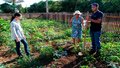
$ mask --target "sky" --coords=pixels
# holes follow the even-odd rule
[[[28,7],[34,3],[37,3],[41,1],[46,1],[44,0],[25,0],[23,1],[25,2],[21,3],[23,7]],[[0,0],[0,4],[5,3],[4,0]]]

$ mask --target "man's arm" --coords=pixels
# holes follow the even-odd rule
[[[102,21],[102,19],[96,19],[98,20],[91,19],[91,22],[97,23],[101,23]]]
[[[97,23],[101,23],[102,22],[103,14],[104,13],[100,13],[97,15],[97,19],[96,20],[92,19],[91,18],[91,22]]]

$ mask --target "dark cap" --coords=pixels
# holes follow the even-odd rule
[[[92,3],[91,6],[94,6],[99,7],[99,4],[97,3]]]

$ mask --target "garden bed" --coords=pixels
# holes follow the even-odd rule
[[[57,68],[55,67],[62,68],[60,67],[67,68],[72,68],[70,67],[76,68],[80,68],[78,67],[85,68],[90,68],[88,67],[94,68],[92,67],[100,68],[117,67],[119,68],[120,66],[120,44],[119,39],[120,35],[119,34],[106,32],[102,33],[101,38],[101,44],[102,46],[100,60],[98,60],[93,56],[88,54],[88,52],[90,48],[91,45],[90,44],[91,40],[90,39],[89,30],[85,31],[83,31],[83,39],[86,32],[87,37],[86,38],[86,42],[85,51],[83,48],[83,40],[80,44],[74,45],[71,42],[71,29],[68,25],[67,23],[63,23],[52,20],[33,19],[26,19],[21,22],[23,28],[32,54],[34,55],[30,57],[28,57],[24,55],[24,57],[20,59],[16,59],[17,57],[15,50],[15,45],[14,41],[11,40],[10,31],[10,26],[9,21],[6,21],[2,19],[0,19],[0,41],[0,68],[2,67],[5,68],[5,67],[10,68],[34,68],[50,67]],[[84,53],[82,57],[77,55],[79,51],[80,52]],[[23,55],[24,53],[23,46],[21,44],[21,48]]]

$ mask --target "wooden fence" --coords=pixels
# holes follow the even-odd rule
[[[48,19],[52,20],[50,19],[62,22],[67,22],[67,24],[73,15],[72,13],[68,13],[64,12],[62,13],[26,13],[22,14],[23,16],[23,18],[37,18]],[[113,13],[115,14],[111,13],[106,13],[104,14],[103,25],[103,31],[113,32],[117,32],[120,33],[120,14],[118,13]],[[13,14],[7,13],[0,13],[0,17],[4,18],[5,19],[10,19],[12,15]],[[83,13],[83,17],[87,16],[86,15],[86,13]]]
[[[57,21],[68,22],[73,15],[72,13],[68,13],[65,12],[61,13],[26,13],[22,14],[24,18],[39,18],[48,19],[52,19]],[[108,21],[115,22],[113,21],[117,22],[115,21],[120,22],[120,14],[116,13],[117,14],[113,13],[115,14],[111,13],[104,13],[104,21]],[[10,19],[13,14],[9,13],[0,13],[0,17],[1,17],[5,19]],[[83,13],[83,17],[87,16],[86,15],[86,13]]]

